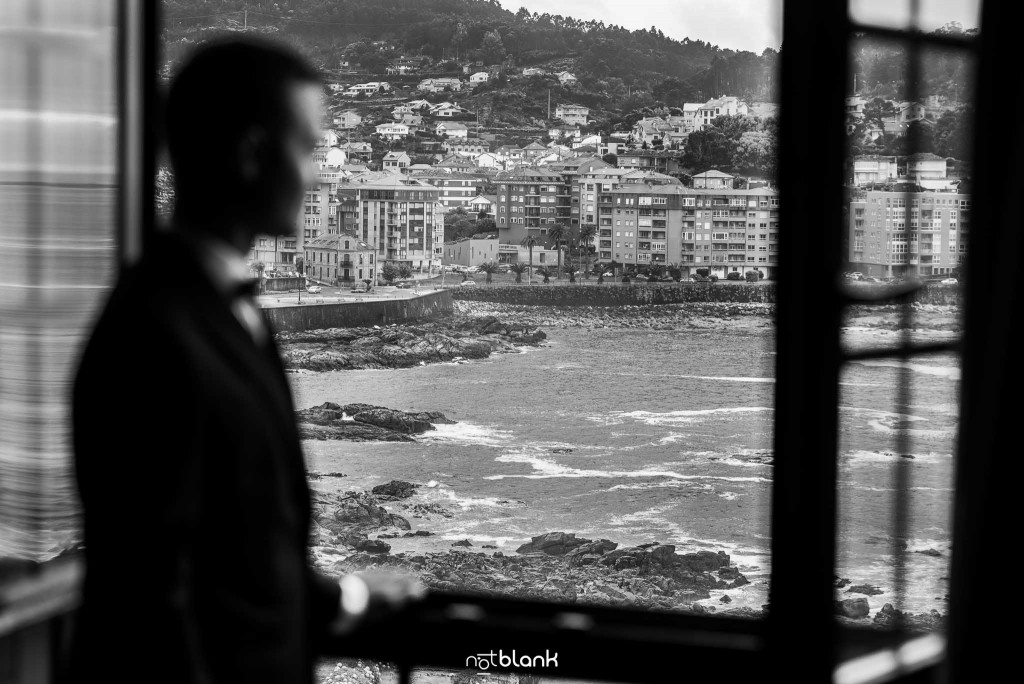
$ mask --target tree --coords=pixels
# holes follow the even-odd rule
[[[577,243],[581,264],[584,263],[584,252],[587,256],[586,261],[589,261],[589,256],[591,252],[591,244],[597,233],[597,226],[591,223],[585,223],[580,226],[577,236]]]
[[[413,273],[412,267],[407,264],[403,263],[398,265],[398,274],[399,278],[404,279],[408,279],[412,277]]]
[[[543,277],[543,284],[549,284],[551,275],[552,275],[551,270],[546,267],[540,267],[536,272],[536,274]]]
[[[552,241],[557,252],[557,269],[558,277],[561,277],[562,267],[562,243],[570,236],[570,232],[564,224],[559,223],[552,228],[548,230],[548,238]]]
[[[528,235],[519,243],[523,246],[528,248],[529,254],[529,267],[532,274],[533,269],[533,249],[538,243],[538,239],[533,235]],[[532,285],[532,277],[530,282]]]
[[[609,153],[602,156],[602,160],[609,164],[613,166],[617,166],[617,155],[613,153]]]
[[[569,283],[576,283],[576,275],[579,271],[578,267],[573,263],[571,262],[566,265],[565,270],[569,277]]]
[[[668,272],[675,282],[679,282],[682,278],[683,271],[682,266],[678,263],[673,263],[668,266]]]
[[[301,276],[304,272],[304,258],[300,256],[295,259],[295,264],[296,270]]]
[[[265,264],[261,261],[254,263],[253,268],[257,273],[259,292],[262,293],[263,291],[263,280],[262,276],[265,269]]]
[[[480,270],[486,274],[486,284],[492,284],[492,277],[494,273],[498,272],[498,264],[492,261],[480,265]]]
[[[399,277],[399,269],[397,265],[391,261],[387,261],[381,266],[380,273],[381,277],[389,284]]]
[[[506,53],[500,34],[497,30],[486,32],[482,40],[480,53],[481,57],[486,64],[499,64],[504,60]]]
[[[515,283],[522,283],[522,274],[526,273],[530,270],[529,266],[520,262],[517,262],[510,265],[510,271],[516,275]]]

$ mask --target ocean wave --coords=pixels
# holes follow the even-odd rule
[[[477,507],[494,508],[526,508],[525,502],[519,500],[495,497],[460,496],[451,488],[445,485],[440,485],[429,492],[425,493],[424,499],[429,503],[437,503],[455,505],[464,510]]]
[[[623,418],[630,418],[649,425],[668,425],[687,424],[711,417],[730,416],[734,414],[764,412],[773,411],[768,407],[727,407],[714,409],[685,410],[666,412],[635,411],[631,412],[625,412],[617,414]]]
[[[860,360],[851,362],[853,363],[870,367],[893,368],[899,368],[905,366],[912,371],[917,373],[934,376],[943,377],[950,380],[959,381],[961,378],[961,368],[954,366],[939,366],[910,363],[904,364],[898,361],[882,360]]]
[[[418,438],[423,442],[444,442],[465,443],[483,446],[506,446],[512,435],[511,431],[501,429],[491,426],[460,422],[452,424],[438,424],[433,427],[437,429],[421,434]]]
[[[847,463],[855,465],[864,464],[883,464],[888,465],[902,459],[917,463],[927,463],[931,464],[945,462],[952,458],[952,454],[935,452],[915,453],[908,454],[908,458],[894,452],[886,451],[855,450],[841,454],[841,459]]]
[[[533,473],[511,474],[500,474],[485,476],[486,480],[498,480],[510,478],[538,479],[557,478],[665,478],[686,481],[718,481],[768,483],[770,479],[759,477],[748,477],[709,475],[685,475],[674,471],[655,468],[646,468],[630,471],[587,469],[576,468],[560,464],[548,458],[534,454],[521,452],[504,454],[497,457],[496,461],[506,463],[523,463],[532,466]]]

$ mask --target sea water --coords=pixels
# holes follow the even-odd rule
[[[417,437],[417,443],[303,442],[310,471],[346,473],[346,478],[324,478],[312,484],[321,491],[362,490],[397,478],[422,485],[411,502],[440,504],[454,515],[412,519],[413,528],[431,530],[437,537],[390,540],[392,552],[442,550],[461,539],[511,552],[531,537],[555,530],[593,539],[606,538],[625,546],[651,542],[676,545],[678,551],[725,550],[753,583],[729,592],[735,606],[760,607],[766,600],[769,568],[775,339],[769,327],[736,331],[692,330],[553,329],[545,346],[483,360],[397,369],[290,374],[298,408],[331,402],[363,402],[405,410],[438,410],[457,422]],[[884,593],[869,598],[873,612],[888,601],[910,611],[944,610],[951,524],[952,478],[959,370],[953,355],[934,355],[910,364],[911,396],[908,406],[895,407],[898,363],[882,360],[848,364],[842,376],[840,409],[838,574],[857,584],[872,584]],[[905,542],[906,591],[902,603],[895,592],[894,515],[898,467],[908,476],[902,495],[910,507]],[[859,329],[845,331],[850,346],[892,343],[895,333]],[[901,428],[910,436],[910,454],[896,454],[895,434]],[[392,502],[391,511],[408,515]]]

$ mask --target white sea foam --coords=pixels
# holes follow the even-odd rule
[[[961,371],[959,367],[953,366],[939,366],[910,363],[906,363],[906,367],[913,372],[946,378],[950,380],[959,381],[961,378]],[[882,360],[862,360],[852,362],[867,367],[898,368],[905,365],[898,361]]]
[[[512,434],[510,431],[499,429],[492,426],[480,425],[464,422],[460,422],[452,424],[435,424],[436,429],[420,435],[419,439],[423,442],[436,442],[463,443],[484,446],[503,446],[507,444]]]
[[[494,508],[523,508],[527,505],[519,500],[494,497],[461,496],[448,486],[442,485],[427,494],[425,498],[431,503],[438,503],[458,506],[464,510],[477,507]]]
[[[730,492],[719,492],[718,495],[720,497],[727,500],[733,500],[737,498],[742,495],[738,493],[729,491]]]
[[[771,480],[760,477],[740,477],[709,475],[685,475],[674,471],[657,468],[644,468],[639,470],[625,471],[576,468],[560,464],[549,458],[527,452],[514,452],[500,455],[494,460],[505,463],[523,463],[531,466],[534,472],[519,474],[500,474],[487,476],[483,479],[496,480],[511,478],[538,479],[557,478],[664,478],[680,480],[745,482],[767,483]]]
[[[773,410],[767,407],[726,407],[715,409],[683,410],[659,413],[659,412],[640,411],[626,412],[619,414],[622,418],[630,418],[649,425],[673,425],[688,424],[709,418],[729,416],[733,414],[765,412]]]
[[[850,465],[873,464],[880,464],[889,465],[904,458],[898,454],[890,451],[855,450],[842,454],[841,459]],[[912,458],[904,459],[909,462],[934,464],[944,462],[952,458],[951,453],[928,452],[926,453],[911,453]]]

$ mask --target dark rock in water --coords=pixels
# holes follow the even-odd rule
[[[453,423],[441,413],[432,411],[418,412],[405,412],[379,406],[357,403],[341,405],[331,402],[326,402],[320,405],[296,411],[301,439],[361,441],[398,441],[409,442],[416,441],[409,435],[418,434],[435,429],[432,423]]]
[[[912,454],[900,454],[901,459],[902,458],[909,459],[913,460],[916,457]]]
[[[494,545],[484,545],[480,548],[487,549],[497,549],[498,547]]]
[[[740,575],[739,569],[734,566],[730,567],[723,567],[718,570],[718,576],[723,579],[728,580],[734,579]]]
[[[339,478],[348,477],[347,474],[339,472],[330,472],[326,473],[314,472],[308,472],[307,474],[310,479],[318,480],[324,478]]]
[[[727,604],[732,602],[732,599],[727,595],[723,595],[720,600],[720,602],[725,603]]]
[[[415,518],[430,518],[432,514],[440,515],[446,518],[451,518],[454,514],[449,510],[440,504],[436,503],[422,504],[424,503],[418,503],[410,507],[406,504],[403,504],[403,509],[409,510]]]
[[[564,454],[573,453],[574,450],[571,448],[557,448],[551,450],[551,453],[556,454]]]
[[[492,557],[497,558],[504,558],[504,554],[503,553],[499,551],[495,551],[492,555]]]
[[[837,588],[843,588],[851,584],[851,580],[847,578],[834,577],[834,586]]]
[[[372,540],[367,539],[356,544],[355,549],[361,552],[375,554],[385,554],[389,553],[391,548],[390,545],[378,539]]]
[[[432,536],[435,534],[429,531],[423,530],[418,530],[414,532],[407,532],[402,535],[403,538],[418,537]]]
[[[354,530],[366,530],[392,526],[407,530],[411,529],[410,523],[402,517],[388,512],[382,507],[378,505],[378,500],[371,494],[363,492],[347,492],[334,502],[335,507],[331,514],[318,517],[317,522],[339,535]]]
[[[576,554],[595,554],[602,555],[617,548],[618,544],[606,539],[596,541],[583,544],[569,553]]]
[[[474,545],[467,539],[462,539],[464,540],[457,541],[451,544],[451,546],[456,547],[471,547]]]
[[[884,593],[881,589],[872,585],[865,584],[861,585],[855,585],[851,586],[847,589],[847,593],[858,593],[870,596],[875,595],[879,595]]]
[[[544,553],[548,555],[563,555],[582,545],[592,543],[590,539],[576,538],[575,533],[551,532],[546,534],[533,537],[531,542],[521,545],[516,552],[521,554],[534,553]]]
[[[692,572],[710,572],[718,569],[722,567],[727,567],[731,564],[729,555],[722,551],[717,552],[705,551],[701,551],[696,553],[685,554],[678,556],[679,561],[684,567]]]
[[[385,484],[379,485],[372,488],[372,493],[384,500],[394,500],[408,498],[414,494],[418,485],[403,481],[393,480]]]
[[[314,424],[302,423],[298,426],[300,439],[362,441],[411,442],[416,441],[408,435],[372,425],[347,421],[335,423],[327,426],[319,426]]]
[[[396,538],[400,536],[398,533],[382,533],[377,535],[377,539],[389,539]]]
[[[870,611],[868,600],[862,597],[834,601],[835,613],[838,615],[849,618],[856,619],[867,617]]]
[[[355,422],[373,425],[404,434],[418,434],[435,429],[431,423],[413,418],[404,412],[390,409],[375,408],[358,413],[353,416]]]
[[[930,548],[928,549],[915,551],[915,553],[927,556],[934,557],[941,557],[944,555],[936,549]]]

